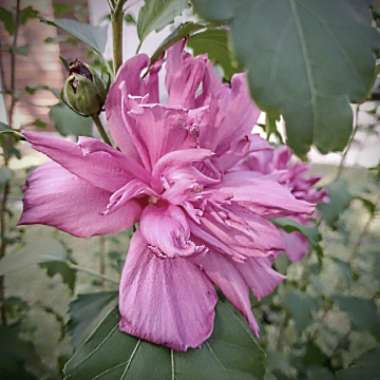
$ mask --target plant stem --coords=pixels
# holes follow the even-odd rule
[[[118,0],[115,4],[113,11],[111,12],[112,20],[113,49],[113,64],[114,74],[116,74],[123,61],[123,7],[126,0]]]
[[[355,137],[358,131],[359,127],[358,118],[360,105],[357,105],[354,116],[354,128],[352,133],[348,144],[343,154],[336,174],[335,181],[337,181],[341,176],[343,172],[344,168],[345,161],[348,153],[351,147]]]
[[[18,38],[18,34],[20,23],[20,0],[16,0],[15,31],[13,36],[12,47],[10,54],[11,61],[10,70],[11,68],[10,79],[10,97],[11,97],[8,115],[9,121],[9,128],[14,129],[14,112],[17,99],[15,92],[16,92],[16,50]],[[6,217],[8,199],[11,188],[10,179],[4,185],[1,199],[0,212],[0,259],[6,255],[8,241],[6,236],[7,230],[7,215]],[[0,276],[0,316],[2,325],[7,325],[7,319],[5,305],[5,291],[4,276]],[[9,165],[9,156],[7,150],[4,150],[4,166],[6,169]]]
[[[10,54],[11,60],[10,66],[11,68],[11,78],[10,82],[11,102],[9,112],[9,127],[13,129],[13,124],[14,110],[17,100],[15,93],[16,87],[16,53],[15,53],[17,46],[19,26],[20,24],[20,0],[16,0],[15,31],[14,31],[12,46]]]
[[[118,281],[94,271],[90,269],[85,268],[72,263],[73,262],[67,262],[68,265],[71,269],[76,270],[101,279],[111,282],[115,284],[119,284]]]
[[[92,115],[92,118],[94,122],[101,137],[105,143],[111,146],[112,146],[112,143],[105,130],[98,115]]]
[[[99,241],[99,272],[102,276],[105,275],[106,269],[106,237],[104,236],[100,236]],[[102,285],[104,288],[104,281],[102,281]]]

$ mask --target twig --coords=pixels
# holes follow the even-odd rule
[[[111,146],[112,146],[112,143],[104,128],[98,115],[93,115],[92,118],[94,122],[101,137],[105,143]]]
[[[111,282],[118,285],[119,284],[118,281],[115,280],[105,275],[99,273],[90,269],[85,268],[72,263],[73,262],[67,262],[67,264],[71,269],[79,271],[98,278]]]
[[[335,181],[337,181],[341,176],[343,172],[344,168],[345,161],[348,153],[351,148],[352,144],[359,129],[359,125],[358,120],[360,105],[357,105],[354,116],[354,128],[352,133],[348,144],[343,154],[336,174]]]
[[[17,0],[16,5],[16,14],[15,16],[16,20],[11,52],[11,70],[10,91],[11,101],[8,114],[9,118],[9,128],[13,129],[13,119],[15,106],[17,99],[15,95],[16,85],[16,56],[15,52],[17,45],[18,33],[20,22],[20,0]],[[8,180],[4,185],[1,201],[0,214],[0,259],[6,255],[8,241],[6,237],[7,227],[6,223],[7,221],[7,204],[10,191],[11,190],[10,181]],[[7,325],[7,320],[5,304],[5,299],[4,276],[0,276],[0,313],[2,325]],[[4,150],[4,167],[9,167],[9,158],[7,151]]]

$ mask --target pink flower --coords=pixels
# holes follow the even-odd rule
[[[282,214],[302,218],[313,214],[315,208],[314,199],[298,199],[298,189],[289,187],[290,180],[279,179],[279,175],[292,175],[286,170],[282,173],[252,169],[248,160],[254,151],[267,151],[267,146],[253,146],[251,131],[259,115],[259,110],[250,99],[243,74],[234,75],[230,86],[220,83],[206,56],[193,57],[184,51],[182,41],[169,50],[166,59],[166,78],[167,100],[160,103],[158,80],[161,62],[152,66],[144,76],[149,63],[148,56],[141,54],[131,59],[122,66],[110,90],[106,104],[109,131],[118,149],[112,148],[93,138],[82,138],[78,144],[32,132],[26,132],[25,136],[35,149],[48,155],[53,161],[35,170],[28,179],[25,192],[24,209],[20,224],[39,223],[56,227],[77,236],[84,237],[113,233],[128,229],[138,221],[139,227],[132,238],[121,278],[119,298],[120,329],[135,336],[182,351],[201,345],[212,333],[217,296],[215,287],[220,289],[234,306],[243,314],[255,334],[259,334],[259,327],[252,313],[249,297],[251,291],[258,300],[271,293],[284,277],[272,268],[273,256],[287,248],[283,235],[271,222],[272,218]]]
[[[287,146],[282,146],[275,148],[263,139],[257,135],[252,136],[251,151],[241,162],[239,166],[239,170],[250,170],[275,177],[279,183],[287,187],[296,198],[302,200],[315,204],[328,202],[328,196],[326,190],[322,188],[318,189],[314,185],[320,180],[320,176],[307,176],[310,169],[309,165],[299,162],[291,162],[292,153]],[[306,255],[309,250],[309,244],[307,238],[299,232],[294,232],[290,233],[282,232],[285,243],[285,250],[292,262],[299,261]],[[306,213],[304,214],[284,215],[302,224],[310,224],[314,215]]]

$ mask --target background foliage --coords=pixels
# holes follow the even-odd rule
[[[0,140],[4,165],[0,168],[1,212],[0,298],[1,304],[0,348],[0,377],[6,379],[118,379],[309,379],[379,379],[380,368],[378,364],[380,331],[379,314],[380,223],[379,218],[379,166],[373,168],[345,167],[346,154],[356,143],[358,134],[379,136],[379,116],[378,91],[374,85],[379,44],[378,27],[380,16],[377,3],[351,0],[256,0],[193,0],[192,4],[181,0],[146,0],[136,17],[126,11],[123,22],[136,24],[141,50],[150,34],[166,27],[171,30],[152,55],[152,61],[157,60],[170,45],[184,37],[195,54],[207,53],[227,82],[235,72],[247,69],[253,98],[266,113],[266,121],[261,125],[271,142],[278,143],[285,139],[297,154],[305,160],[310,146],[314,145],[322,152],[342,150],[340,166],[313,165],[313,171],[323,175],[323,184],[329,186],[331,202],[321,206],[318,229],[300,229],[311,241],[312,250],[305,260],[294,265],[283,256],[274,264],[288,278],[273,295],[260,302],[251,300],[264,334],[259,342],[250,335],[245,324],[224,300],[219,302],[215,332],[201,350],[193,350],[186,354],[176,353],[127,336],[117,330],[116,292],[121,266],[127,251],[130,231],[116,236],[80,240],[55,230],[36,226],[25,229],[15,227],[20,211],[21,188],[27,173],[11,164],[21,158],[24,150],[19,127],[14,125],[14,108],[21,95],[15,92],[15,70],[2,90],[8,104],[8,124],[0,124]],[[0,23],[9,36],[10,45],[1,44],[1,50],[10,54],[13,64],[19,54],[28,54],[28,46],[19,46],[17,36],[19,28],[36,18],[65,32],[66,43],[79,43],[87,52],[88,60],[100,73],[113,75],[112,62],[104,58],[106,25],[96,26],[58,16],[64,4],[57,4],[55,20],[45,20],[32,6],[22,7],[19,1],[12,7],[0,7]],[[60,90],[43,83],[26,86],[24,95],[48,89],[58,98],[49,111],[50,124],[35,119],[34,127],[44,129],[53,126],[58,133],[75,139],[78,135],[92,135],[91,120],[75,114],[61,99]],[[111,10],[104,20],[114,20],[117,2],[110,0]],[[371,117],[371,124],[361,124],[359,115]],[[300,228],[282,220],[280,224],[284,229]],[[281,130],[281,117],[285,121],[286,133]]]

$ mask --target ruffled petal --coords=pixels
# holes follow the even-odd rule
[[[252,312],[249,296],[249,289],[239,270],[237,270],[233,261],[229,260],[222,255],[215,252],[209,252],[195,257],[191,260],[200,267],[217,287],[222,291],[225,296],[244,316],[247,320],[251,329],[257,337],[259,334],[259,327],[255,318]]]
[[[168,51],[167,56],[167,66],[166,85],[169,97],[168,98],[168,104],[173,105],[179,105],[188,108],[194,108],[196,105],[196,99],[198,95],[197,91],[203,80],[207,69],[208,61],[206,56],[202,55],[195,57],[184,51],[185,39],[173,45]]]
[[[285,276],[276,271],[272,267],[272,261],[268,258],[251,258],[242,263],[237,263],[236,266],[242,275],[245,281],[254,294],[257,299],[260,300],[266,296],[272,293],[277,286],[284,280]]]
[[[122,274],[119,291],[119,307],[121,318],[119,325],[121,330],[127,333],[158,344],[167,346],[177,351],[185,351],[189,348],[196,348],[209,338],[212,333],[217,299],[216,293],[211,283],[201,271],[188,260],[179,257],[171,259],[164,259],[157,257],[150,249],[138,230],[132,238],[129,250]]]
[[[122,116],[122,86],[127,94],[134,96],[143,96],[147,95],[150,102],[158,102],[158,72],[159,66],[156,66],[151,69],[146,79],[141,79],[141,71],[146,68],[149,62],[149,57],[143,53],[128,60],[121,66],[115,79],[109,90],[105,105],[108,124],[108,128],[118,147],[131,158],[138,159],[138,155],[129,135],[125,122]]]
[[[144,181],[149,181],[151,175],[133,160],[130,160],[125,156],[116,150],[96,139],[90,138],[83,139],[77,144],[71,142],[63,139],[49,136],[45,133],[27,132],[23,132],[26,139],[32,144],[33,148],[45,154],[67,170],[93,185],[102,189],[113,192],[135,177],[142,179]]]
[[[149,205],[144,210],[141,216],[140,226],[141,232],[145,239],[158,256],[166,257],[187,256],[203,252],[205,251],[205,247],[195,245],[190,239],[190,229],[184,212],[179,207],[171,205]]]
[[[285,215],[294,213],[311,214],[315,211],[315,204],[309,203],[305,201],[295,198],[287,187],[280,184],[269,177],[263,176],[257,176],[257,173],[253,173],[236,171],[231,173],[226,174],[223,178],[223,182],[216,187],[223,193],[230,194],[233,200],[237,202],[245,202],[262,207],[273,209],[282,210]]]
[[[128,202],[120,209],[110,216],[102,215],[111,194],[104,190],[97,188],[77,177],[55,163],[49,162],[34,170],[27,180],[24,196],[24,209],[19,224],[42,224],[52,226],[78,237],[87,237],[115,233],[128,228],[136,222],[141,210],[139,205],[133,201]]]

